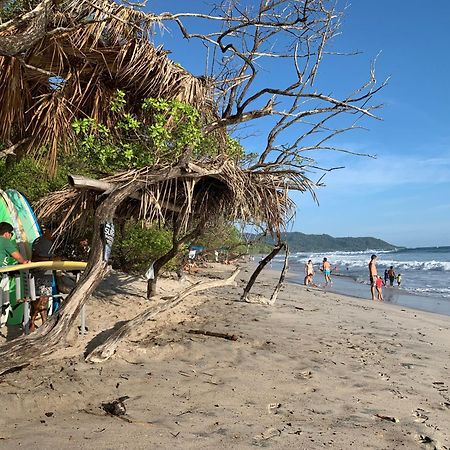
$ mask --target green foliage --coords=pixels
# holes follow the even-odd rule
[[[169,251],[172,246],[172,236],[170,231],[165,229],[160,229],[156,227],[146,228],[140,223],[130,221],[126,223],[123,235],[119,233],[113,247],[112,258],[112,262],[115,267],[127,272],[145,272],[153,261]],[[169,269],[174,267],[176,261],[172,261],[165,267]]]
[[[121,90],[116,90],[115,94],[111,100],[111,110],[114,112],[118,112],[123,110],[126,104],[125,96],[125,92]]]
[[[195,244],[203,246],[208,251],[217,250],[223,248],[235,248],[242,244],[243,240],[237,228],[231,224],[223,223],[224,224],[219,224],[212,228],[207,229],[195,242]]]
[[[177,161],[185,150],[189,149],[196,160],[217,156],[222,151],[237,160],[241,159],[244,153],[243,148],[237,140],[228,137],[225,146],[220,144],[220,138],[214,134],[203,135],[202,130],[202,120],[199,112],[193,107],[178,100],[171,100],[148,98],[143,101],[139,117],[126,111],[127,102],[123,91],[117,90],[111,101],[111,110],[116,113],[117,119],[114,124],[108,127],[90,118],[76,119],[71,126],[79,138],[79,157],[95,171],[100,174],[108,174],[123,170],[148,166],[161,162],[170,163]]]
[[[0,15],[0,19],[6,21],[12,19],[18,15],[30,10],[36,6],[38,2],[37,0],[32,1],[30,0],[6,0],[1,2]]]
[[[60,156],[57,172],[54,177],[49,177],[46,171],[44,164],[29,156],[24,157],[20,160],[7,163],[5,159],[0,160],[0,187],[3,189],[14,189],[23,193],[29,201],[33,203],[39,200],[51,192],[61,189],[67,182],[67,175],[71,173],[88,176],[92,175],[87,166],[75,156],[66,156]]]

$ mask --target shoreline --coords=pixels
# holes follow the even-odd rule
[[[399,288],[397,286],[391,287],[384,286],[383,289],[384,304],[391,304],[440,315],[450,316],[450,298],[444,297],[436,297],[429,295],[422,295]],[[365,301],[372,301],[370,297],[371,296],[369,284],[359,283],[351,276],[341,275],[332,275],[333,286],[329,287],[325,287],[322,283],[318,284],[318,288],[341,295],[343,295]],[[288,281],[297,285],[304,285],[301,274],[290,272],[287,276]],[[316,274],[315,278],[321,278],[321,274]]]
[[[57,449],[209,449],[213,448],[250,449],[257,447],[304,449],[332,448],[336,449],[365,448],[380,450],[399,448],[421,448],[425,443],[441,449],[450,447],[450,435],[447,424],[450,405],[448,386],[450,331],[448,317],[377,302],[368,302],[287,282],[273,306],[237,301],[252,271],[252,266],[246,263],[238,277],[238,287],[227,286],[189,297],[181,304],[146,324],[121,344],[112,360],[98,365],[85,363],[82,352],[122,321],[132,317],[149,303],[140,295],[145,293],[146,281],[117,273],[110,277],[87,305],[89,336],[72,335],[70,345],[31,367],[0,377],[0,441],[6,450],[22,447]],[[265,269],[255,285],[250,299],[269,298],[279,276],[279,271]],[[190,282],[228,275],[235,267],[211,264],[191,278]],[[127,395],[125,419],[106,415],[101,404]],[[158,287],[165,296],[186,287],[184,283],[165,279]],[[236,340],[193,334],[190,330],[202,330],[236,336]]]

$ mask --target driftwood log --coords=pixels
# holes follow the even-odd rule
[[[241,269],[236,269],[229,278],[222,280],[215,280],[203,282],[199,282],[189,287],[174,297],[171,298],[157,307],[151,306],[134,318],[128,321],[112,334],[104,343],[93,350],[86,358],[87,361],[95,363],[104,362],[113,356],[120,341],[126,336],[137,329],[148,321],[163,312],[178,305],[184,299],[191,294],[216,287],[236,284],[235,279]]]

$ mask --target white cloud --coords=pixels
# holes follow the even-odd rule
[[[450,158],[444,157],[425,158],[417,156],[402,156],[397,153],[392,153],[392,157],[384,155],[376,159],[359,159],[353,158],[348,160],[347,168],[341,170],[332,172],[325,177],[326,185],[335,189],[340,189],[345,190],[350,189],[354,190],[364,187],[379,191],[404,185],[432,185],[442,183],[450,183]]]

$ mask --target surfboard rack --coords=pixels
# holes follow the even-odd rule
[[[33,262],[26,264],[7,266],[0,268],[0,276],[3,278],[8,278],[8,283],[2,283],[1,299],[8,299],[8,300],[1,305],[3,310],[3,306],[7,304],[9,305],[9,280],[14,277],[16,286],[15,290],[16,304],[23,303],[24,307],[22,325],[25,334],[29,334],[30,320],[30,307],[29,302],[23,300],[26,296],[32,301],[36,301],[36,294],[35,281],[33,272],[36,270],[61,270],[70,271],[74,273],[76,277],[76,282],[79,282],[80,272],[86,268],[87,263],[78,261],[43,261],[41,262]],[[80,334],[85,335],[87,330],[86,325],[86,314],[85,305],[83,305],[80,312]],[[51,302],[56,297],[61,297],[61,294],[50,296]],[[9,314],[10,305],[5,311],[5,315]],[[23,285],[25,292],[22,292]]]

